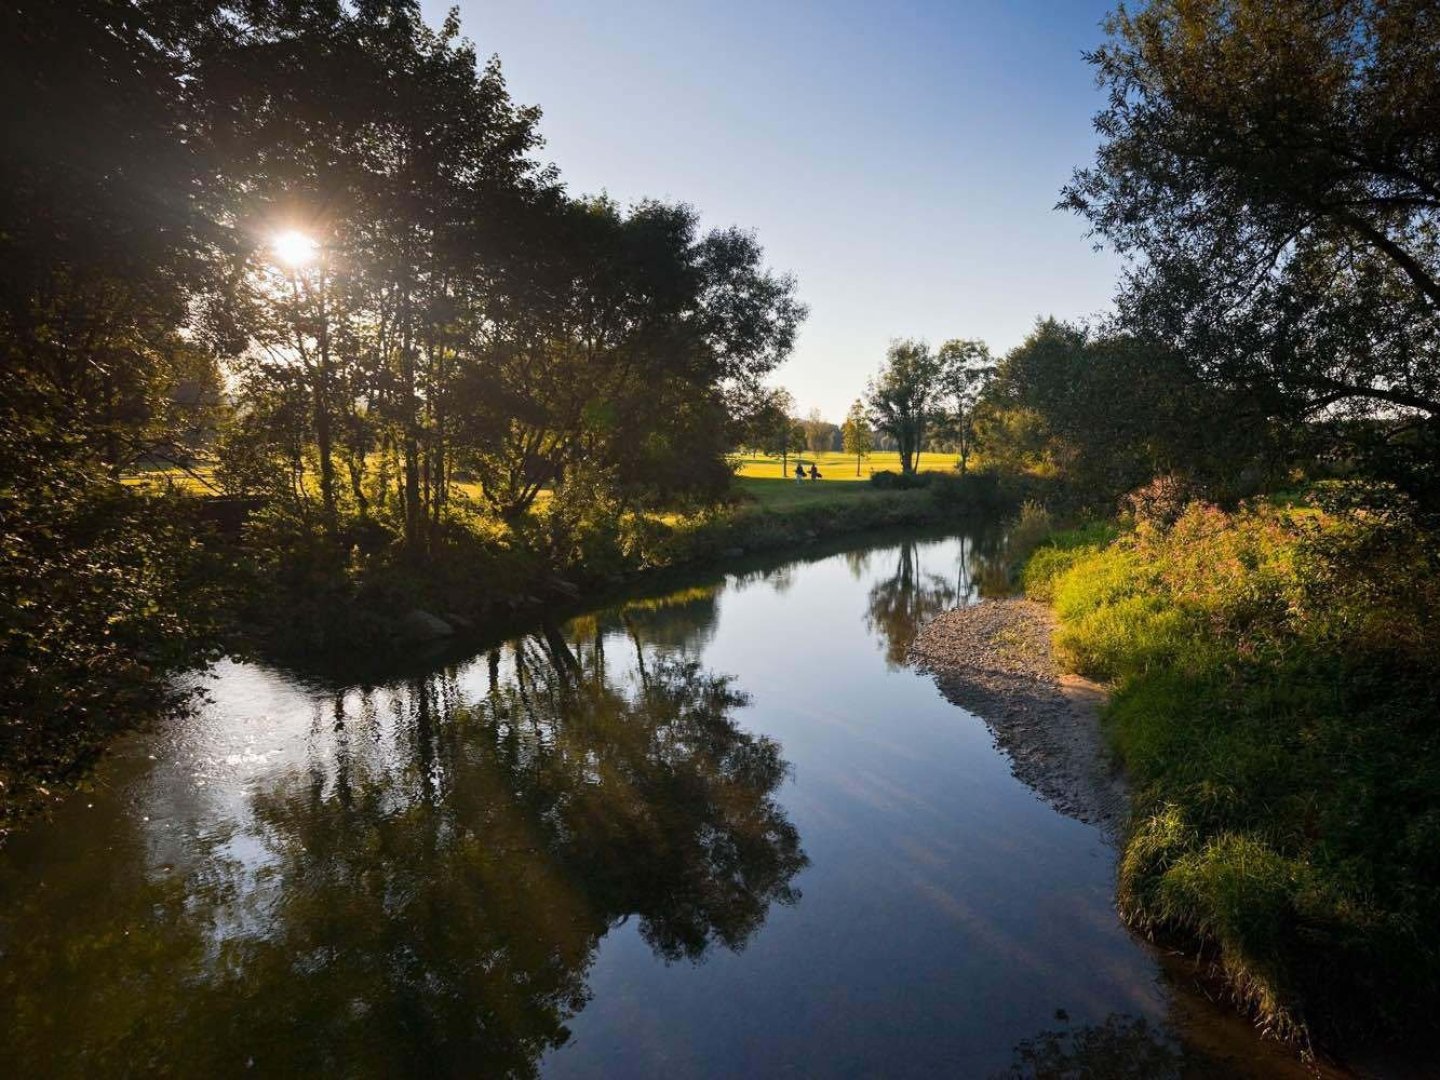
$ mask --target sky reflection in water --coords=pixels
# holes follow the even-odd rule
[[[0,1049],[0,1073],[239,1072],[574,1074],[902,1073],[983,1075],[1052,1054],[1147,1044],[1151,1071],[1179,1045],[1157,1024],[1179,1008],[1152,955],[1118,926],[1111,905],[1113,858],[1093,829],[1056,815],[1011,776],[982,723],[941,700],[930,681],[900,666],[918,624],[973,594],[969,578],[986,545],[952,538],[886,543],[760,569],[552,625],[427,676],[370,687],[329,688],[261,667],[223,664],[205,709],[164,731],[128,741],[101,772],[97,789],[14,841],[0,858],[0,1005],[10,1025]]]

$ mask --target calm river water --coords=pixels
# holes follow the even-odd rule
[[[0,1075],[231,1074],[638,1076],[845,1075],[983,1076],[1089,1066],[1097,1076],[1281,1074],[1298,1069],[1190,989],[1187,973],[1123,930],[1112,907],[1114,856],[1096,830],[1055,813],[1012,776],[981,720],[943,701],[931,682],[900,663],[919,623],[970,598],[971,537],[893,539],[763,566],[597,611],[407,677],[337,687],[260,666],[222,664],[207,683],[211,700],[192,717],[122,744],[86,792],[0,850]]]

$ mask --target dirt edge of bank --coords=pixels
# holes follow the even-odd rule
[[[1099,714],[1108,694],[1103,686],[1060,670],[1050,644],[1056,621],[1047,607],[1025,599],[998,599],[947,611],[923,627],[909,650],[913,665],[932,675],[945,698],[983,720],[1010,761],[1013,774],[1063,814],[1099,827],[1111,843],[1119,842],[1129,811],[1128,788],[1100,730]]]

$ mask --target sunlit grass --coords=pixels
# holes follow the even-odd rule
[[[732,460],[738,461],[737,476],[744,478],[777,478],[787,471],[793,483],[793,470],[798,459],[808,468],[813,461],[818,466],[824,481],[866,481],[874,472],[887,471],[900,472],[899,453],[892,451],[878,451],[861,459],[857,476],[856,456],[835,452],[791,455],[783,468],[781,457],[744,455]],[[957,455],[948,453],[922,453],[918,467],[923,471],[955,471]],[[975,460],[972,455],[970,465],[974,468]]]
[[[857,477],[855,457],[833,452],[819,455],[790,456],[783,477],[781,459],[761,456],[738,457],[736,488],[744,500],[751,500],[766,510],[781,510],[844,502],[873,491],[867,481],[874,472],[900,470],[898,453],[878,452],[863,459]],[[213,464],[199,463],[187,469],[159,465],[142,468],[126,475],[121,482],[129,486],[169,490],[200,496],[220,493]],[[954,473],[955,456],[947,453],[922,453],[920,470]],[[483,505],[481,485],[473,480],[451,479],[450,490],[478,507]],[[809,467],[812,462],[818,465],[823,479],[796,483],[792,473],[797,460]],[[309,474],[306,488],[318,499],[318,479]],[[682,515],[663,512],[654,516],[673,525]],[[551,496],[550,490],[543,490],[537,499],[537,506],[543,506]]]
[[[746,501],[751,501],[762,510],[781,512],[824,505],[849,505],[858,501],[886,494],[868,484],[831,483],[826,480],[799,482],[778,477],[742,475],[735,479],[735,489]]]
[[[1059,620],[1054,645],[1070,668],[1115,686],[1105,723],[1136,792],[1136,815],[1119,874],[1120,908],[1136,926],[1189,930],[1215,949],[1235,991],[1271,1031],[1304,1039],[1309,1020],[1336,1025],[1362,1010],[1370,1023],[1401,1023],[1414,992],[1433,981],[1435,958],[1419,928],[1434,925],[1440,894],[1414,853],[1440,850],[1432,630],[1438,577],[1418,545],[1380,520],[1334,518],[1309,507],[1258,508],[1230,514],[1195,504],[1171,527],[1146,522],[1117,539],[1098,527],[1054,537],[1031,556],[1023,577],[1028,595],[1052,603]]]
[[[121,484],[131,487],[159,490],[174,490],[185,494],[208,495],[218,494],[220,490],[212,464],[197,464],[185,469],[171,465],[144,466],[121,477]]]
[[[832,506],[839,508],[884,494],[867,483],[873,473],[886,470],[899,472],[899,457],[895,452],[879,452],[864,458],[857,478],[855,457],[837,453],[791,456],[787,468],[792,471],[797,460],[818,465],[823,479],[797,482],[789,470],[782,476],[781,459],[761,456],[739,457],[734,487],[743,507],[780,513]],[[140,469],[122,478],[125,485],[202,496],[219,494],[221,490],[212,464],[196,464],[187,469],[158,465]],[[485,505],[481,485],[475,480],[452,478],[449,483],[453,501],[480,512]],[[954,473],[955,457],[947,453],[921,454],[920,470]],[[684,511],[650,510],[644,516],[670,527],[680,527],[689,517]],[[311,471],[306,478],[307,491],[314,498],[319,498],[318,479]],[[536,499],[535,508],[542,511],[553,495],[547,488]]]

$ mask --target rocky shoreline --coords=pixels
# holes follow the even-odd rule
[[[932,675],[946,699],[981,718],[1011,762],[1013,773],[1063,814],[1100,827],[1113,843],[1118,841],[1129,811],[1126,783],[1108,751],[1099,725],[1099,710],[1105,699],[1105,688],[1080,677],[1061,673],[1050,646],[1055,620],[1047,607],[1024,599],[1000,599],[942,613],[923,628],[910,649],[910,662]]]

